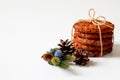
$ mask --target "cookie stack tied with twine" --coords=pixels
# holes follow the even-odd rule
[[[113,33],[114,29],[114,24],[110,23],[112,22],[106,21],[105,17],[101,16],[100,16],[96,18],[94,18],[95,14],[95,10],[94,9],[90,9],[88,14],[89,14],[90,19],[86,20],[80,20],[73,25],[72,32],[72,42],[75,47],[77,50],[81,49],[83,53],[87,53],[89,57],[90,56],[96,57],[101,56],[102,56],[106,54],[111,52],[112,50],[114,39],[114,33],[113,35],[114,31]],[[73,34],[73,30],[74,28],[74,32]]]

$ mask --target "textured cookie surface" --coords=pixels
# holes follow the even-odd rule
[[[91,51],[101,51],[101,46],[97,46],[85,45],[75,42],[73,42],[73,46],[74,45],[76,49],[81,49]],[[113,47],[113,44],[108,44],[110,45],[103,46],[103,51],[107,51],[109,49]]]
[[[88,45],[101,46],[100,41],[98,38],[97,40],[91,39],[85,39],[77,37],[73,39],[73,43],[74,42],[82,44]],[[104,45],[112,44],[112,38],[108,38],[106,39],[102,39],[102,43],[104,47]]]
[[[75,32],[74,34],[74,38],[78,37],[88,39],[100,39],[100,35],[98,33],[94,34],[89,34],[91,33],[87,34],[88,33]],[[113,34],[113,32],[107,32],[109,33],[104,33],[102,34],[102,38],[112,38]]]
[[[92,22],[86,21],[81,21],[83,22],[78,22],[73,25],[73,26],[75,30],[75,32],[89,33],[98,33],[99,31],[98,26],[93,24]],[[106,20],[105,24],[100,26],[102,34],[103,33],[105,33],[112,32],[114,28],[114,26],[111,22],[107,21]],[[109,26],[112,28],[107,27]]]
[[[85,52],[88,56],[93,57],[97,57],[101,56],[101,52],[100,51],[98,52],[99,51],[94,51],[82,50],[84,54]],[[112,50],[112,48],[107,49],[109,50],[103,51],[102,57],[103,56],[106,54],[110,53]]]

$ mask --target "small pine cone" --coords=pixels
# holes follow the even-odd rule
[[[77,65],[83,65],[84,66],[89,60],[89,59],[86,53],[82,53],[82,51],[80,50],[76,50],[74,53],[75,57],[76,55],[76,60],[74,61],[76,64]]]
[[[61,51],[62,51],[63,54],[72,54],[75,50],[75,49],[72,44],[71,41],[68,40],[68,39],[64,41],[61,39],[60,42],[61,43],[57,45],[59,46]]]

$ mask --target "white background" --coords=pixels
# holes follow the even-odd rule
[[[119,74],[120,72],[120,36],[119,38],[120,30],[120,1],[118,0],[0,0],[0,80],[119,80],[120,78]],[[42,58],[41,60],[41,55],[43,54],[51,48],[56,47],[59,42],[60,39],[70,39],[71,35],[71,30],[72,26],[77,20],[82,19],[87,19],[89,18],[88,14],[88,10],[93,7],[96,11],[96,17],[99,16],[105,16],[108,21],[110,21],[115,24],[115,37],[114,48],[111,54],[107,55],[103,57],[95,58],[90,58],[90,62],[85,66],[75,66],[71,65],[69,69],[65,70],[58,67],[56,67],[49,65]]]

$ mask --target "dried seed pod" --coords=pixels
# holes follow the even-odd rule
[[[48,53],[46,53],[42,55],[42,58],[46,61],[50,61],[53,57],[53,55]]]

